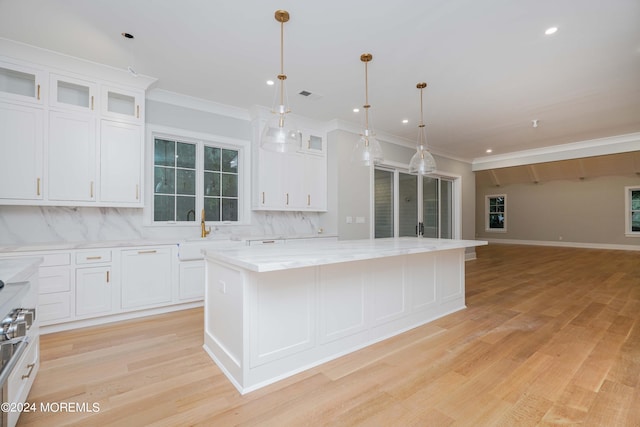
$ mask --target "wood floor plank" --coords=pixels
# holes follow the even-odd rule
[[[18,426],[229,426],[489,426],[640,426],[640,266],[638,252],[493,244],[478,248],[478,259],[466,263],[466,309],[245,395],[240,395],[203,350],[203,309],[194,309],[108,325],[46,335],[41,338],[41,368],[28,399],[37,405],[58,402],[97,403],[100,412],[49,412],[23,413]]]

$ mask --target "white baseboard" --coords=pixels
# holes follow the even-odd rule
[[[640,251],[640,245],[631,245],[611,244],[593,243],[571,242],[545,241],[528,240],[506,239],[500,239],[482,238],[492,244],[511,244],[522,245],[547,246],[581,248],[597,249],[616,250]]]

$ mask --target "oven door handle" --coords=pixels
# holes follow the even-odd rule
[[[27,337],[23,337],[25,338],[21,341],[19,343],[15,349],[13,354],[7,363],[3,367],[0,373],[0,387],[4,388],[4,386],[7,381],[9,376],[15,367],[20,358],[25,351],[29,343]]]

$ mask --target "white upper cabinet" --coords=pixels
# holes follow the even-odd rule
[[[145,90],[151,79],[147,78],[131,80],[128,74],[120,75],[112,69],[95,64],[79,64],[70,60],[68,69],[32,65],[17,59],[0,56],[0,180],[0,205],[23,205],[143,207],[142,184],[144,161],[144,114]],[[115,83],[101,79],[100,74],[114,77]],[[74,63],[83,74],[74,71]]]
[[[26,200],[37,201],[43,199],[43,150],[44,146],[43,109],[0,102],[0,201],[9,200]]]
[[[92,81],[65,75],[55,74],[50,74],[50,92],[49,104],[52,108],[84,112],[95,112],[97,105],[97,83]]]
[[[326,156],[326,139],[323,134],[314,131],[305,130],[301,132],[302,139],[301,140],[301,151],[307,154],[312,154],[317,155]]]
[[[142,206],[142,170],[141,166],[143,159],[142,128],[137,125],[106,120],[101,120],[100,128],[100,201],[127,206]]]
[[[102,85],[101,94],[101,113],[102,117],[116,120],[142,124],[144,121],[144,91],[140,91],[120,88],[108,85]]]
[[[46,73],[40,69],[0,60],[0,98],[11,101],[23,102],[42,105],[45,93],[45,89],[44,82]]]

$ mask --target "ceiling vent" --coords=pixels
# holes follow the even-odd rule
[[[323,95],[316,94],[306,90],[301,90],[297,93],[300,95],[310,100],[317,100],[323,97],[321,96]]]

